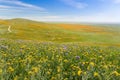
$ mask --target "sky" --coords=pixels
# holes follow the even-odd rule
[[[23,18],[40,21],[45,21],[66,22],[94,22],[111,23],[120,23],[120,0],[0,0],[0,19],[4,19],[19,18]]]

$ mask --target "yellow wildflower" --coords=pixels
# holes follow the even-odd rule
[[[77,74],[78,74],[79,77],[82,73],[82,71],[80,69]]]
[[[8,54],[3,54],[4,57],[8,56],[6,55]]]
[[[88,64],[88,62],[84,62],[87,64]]]
[[[64,62],[67,63],[68,61],[69,60],[65,59]]]
[[[95,65],[94,62],[90,62],[90,65],[93,66]]]
[[[28,74],[31,75],[34,73],[31,71],[29,71]]]
[[[83,65],[85,65],[85,62],[82,62]]]
[[[104,65],[103,68],[107,69],[109,67],[106,65]]]
[[[50,71],[47,71],[47,74],[50,75],[51,74]]]
[[[29,80],[29,79],[25,77],[24,80]]]
[[[100,76],[99,75],[99,73],[95,72],[94,73],[94,77]]]
[[[5,63],[8,65],[10,65],[10,62]]]
[[[87,72],[84,72],[84,75],[87,75]]]
[[[36,67],[33,67],[32,70],[32,71],[36,73],[40,70]]]
[[[54,77],[52,77],[51,80],[56,80],[56,78]]]
[[[99,58],[102,58],[102,56],[99,56]]]
[[[15,69],[10,66],[8,69],[8,72],[13,72],[14,70]]]
[[[15,76],[14,80],[18,80],[18,76]]]
[[[113,71],[112,74],[116,75],[114,76],[119,76],[120,75],[117,71]]]
[[[59,66],[57,68],[57,72],[60,72],[61,70]]]
[[[0,69],[0,74],[2,74],[2,69]]]

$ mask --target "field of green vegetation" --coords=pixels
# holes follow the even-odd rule
[[[60,23],[58,24],[52,23],[54,24],[39,22],[37,22],[24,19],[11,19],[13,20],[8,20],[0,21],[0,38],[16,39],[31,40],[44,41],[61,42],[81,42],[90,44],[92,43],[99,44],[107,44],[120,45],[119,40],[120,42],[120,27],[112,26],[111,27],[105,26],[93,25],[95,26],[89,25],[71,24],[64,24]],[[8,32],[8,27],[11,26],[11,33]]]
[[[0,20],[0,80],[120,80],[120,27],[118,26],[94,25],[69,24],[57,23],[49,23],[37,22],[29,20],[21,19],[13,19],[11,20]],[[8,26],[11,26],[11,32],[8,31]]]

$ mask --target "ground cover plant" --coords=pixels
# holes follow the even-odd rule
[[[0,43],[2,43],[0,46],[0,79],[3,80],[119,80],[120,78],[120,49],[116,47],[109,47],[91,46],[80,46],[80,43],[62,44],[58,44],[50,42],[37,42],[25,41],[17,40],[19,41],[9,40],[0,40]]]
[[[37,22],[29,20],[23,19],[13,19],[11,20],[4,20],[0,21],[0,80],[120,80],[120,29],[118,24],[118,26],[112,25],[113,26],[107,25],[109,26],[99,25],[73,24],[63,23],[47,23]],[[9,25],[11,25],[11,32],[9,32],[8,27],[9,29]]]

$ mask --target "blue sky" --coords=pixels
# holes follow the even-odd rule
[[[120,22],[120,0],[0,0],[0,18],[3,19],[20,18],[25,18],[34,20],[43,21],[61,21],[78,22],[117,22],[115,23]]]

